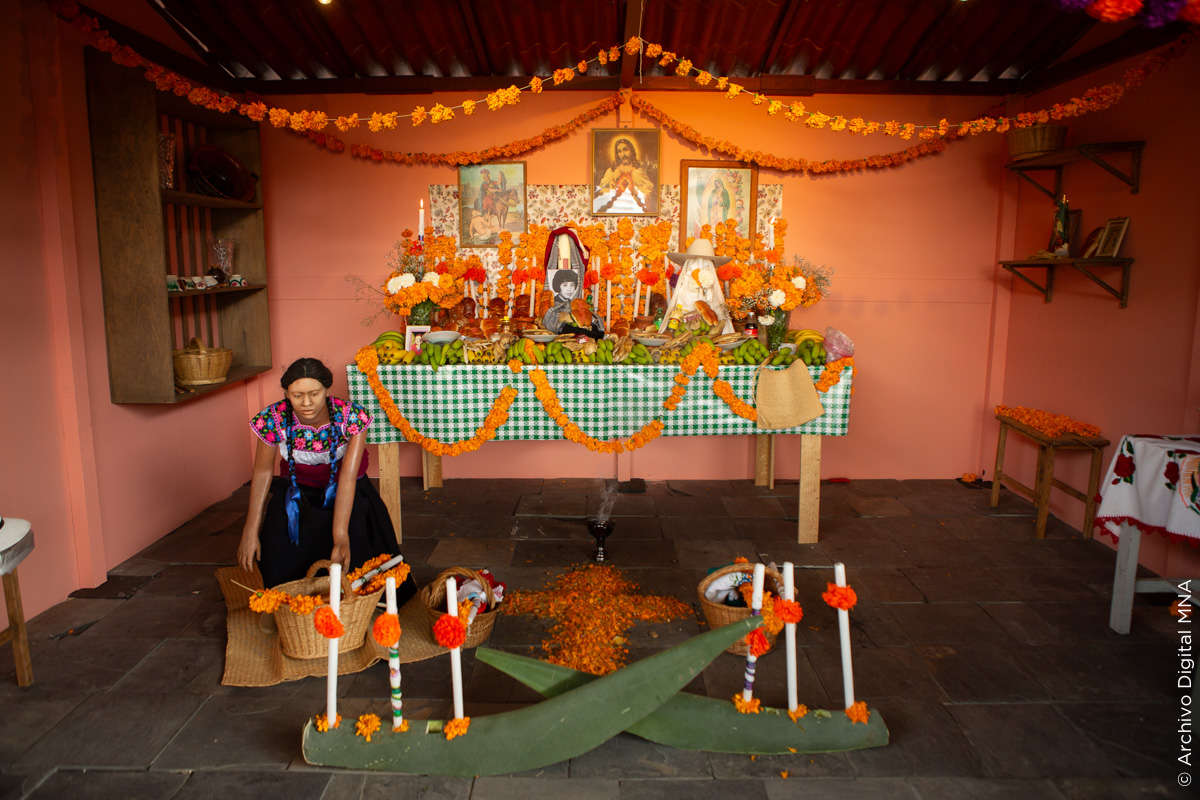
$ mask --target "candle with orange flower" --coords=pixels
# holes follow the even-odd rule
[[[424,240],[425,222],[424,201],[422,197],[419,203],[419,212],[417,232],[418,238],[420,240]]]
[[[461,643],[450,650],[451,662],[453,705],[455,719],[464,718],[463,693],[461,667]],[[451,577],[446,580],[447,613],[453,618],[458,619],[457,585],[455,577]]]
[[[785,622],[786,675],[787,685],[788,708],[790,712],[794,712],[798,706],[797,667],[796,632],[796,622]],[[788,601],[795,601],[794,566],[792,562],[788,561],[783,564],[782,576],[783,582],[782,597]]]
[[[327,669],[326,718],[333,726],[337,718],[337,688],[338,666],[338,651],[340,636],[328,639]],[[329,607],[334,617],[340,617],[341,582],[342,568],[341,563],[332,563],[329,568]]]
[[[748,704],[753,698],[753,688],[755,680],[756,664],[758,654],[753,643],[758,638],[755,634],[761,634],[761,627],[750,633],[747,638],[752,643],[748,651],[744,676],[743,700]],[[754,565],[751,607],[751,615],[760,616],[762,607],[765,572],[765,566],[761,562]]]

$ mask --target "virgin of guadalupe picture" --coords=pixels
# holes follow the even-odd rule
[[[660,134],[658,129],[626,129],[593,129],[591,174],[592,214],[598,216],[646,216],[657,215],[659,211],[659,166]]]
[[[554,295],[552,305],[543,316],[542,327],[555,333],[575,333],[603,339],[604,331],[602,322],[584,298],[584,281],[589,257],[583,249],[574,231],[566,226],[553,230],[548,239],[545,257],[546,285]]]
[[[734,219],[738,235],[747,238],[755,228],[757,192],[757,169],[738,162],[724,161],[682,160],[681,164],[680,195],[680,211],[681,217],[680,242],[700,237],[703,226],[708,225],[712,229],[719,223]]]

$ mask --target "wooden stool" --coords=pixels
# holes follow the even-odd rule
[[[1096,500],[1100,478],[1102,450],[1111,443],[1104,438],[1073,435],[1053,438],[1012,418],[997,415],[1000,426],[990,505],[995,508],[998,504],[1000,488],[1002,483],[1033,501],[1037,510],[1035,532],[1038,539],[1044,538],[1047,519],[1050,488],[1056,487],[1085,503],[1085,514],[1082,534],[1083,538],[1090,538],[1096,510]],[[1007,432],[1010,428],[1034,441],[1039,448],[1034,488],[1030,488],[1003,471]],[[1091,465],[1088,489],[1086,494],[1054,478],[1056,450],[1091,450]]]
[[[0,575],[2,579],[5,600],[10,626],[0,634],[0,646],[12,640],[18,685],[25,688],[33,683],[32,663],[17,573],[17,567],[34,548],[34,538],[30,523],[26,520],[9,518],[0,520]]]

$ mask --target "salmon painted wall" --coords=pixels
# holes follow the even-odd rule
[[[1146,140],[1139,191],[1136,195],[1110,175],[1088,162],[1071,164],[1064,170],[1064,188],[1072,208],[1083,209],[1082,236],[1112,216],[1132,218],[1120,254],[1134,258],[1128,307],[1120,310],[1117,301],[1081,274],[1068,270],[1059,271],[1050,304],[1023,284],[1013,283],[1004,402],[1053,410],[1098,425],[1114,445],[1124,433],[1194,433],[1200,429],[1200,347],[1197,312],[1200,301],[1200,205],[1200,165],[1196,158],[1194,129],[1200,124],[1200,110],[1194,102],[1200,71],[1200,53],[1194,49],[1138,88],[1113,110],[1070,122],[1067,144],[1103,141]],[[1025,255],[1045,246],[1054,209],[1049,200],[1031,187],[1021,186],[1016,251]],[[1195,574],[1200,571],[1200,553],[1185,545],[1168,546],[1161,536],[1144,536],[1141,562],[1160,574]],[[1120,75],[1135,59],[1030,100],[1030,107],[1040,107]],[[1009,447],[1012,471],[1032,483],[1037,450],[1022,440]],[[1051,496],[1051,511],[1078,528],[1082,525],[1083,504],[1054,489]],[[1082,488],[1087,486],[1087,457],[1062,456],[1057,472],[1066,483]],[[1119,285],[1119,270],[1109,270],[1102,276]],[[1116,156],[1117,167],[1128,169],[1128,157]],[[1105,468],[1112,456],[1112,446],[1105,451]]]
[[[978,467],[994,280],[998,191],[1005,154],[999,137],[955,143],[944,153],[892,171],[844,177],[797,178],[762,169],[759,183],[783,183],[788,252],[834,268],[833,296],[814,308],[793,314],[793,325],[821,328],[832,324],[852,336],[860,349],[850,436],[823,440],[823,474],[857,477],[950,477]],[[264,132],[264,182],[271,289],[272,339],[278,366],[308,353],[340,364],[392,322],[382,316],[365,328],[360,322],[378,311],[378,302],[357,303],[346,277],[354,274],[373,284],[382,282],[384,255],[403,227],[415,227],[417,203],[428,185],[456,183],[455,169],[371,163],[322,151],[296,135],[269,129]],[[701,132],[781,155],[810,158],[848,157],[901,149],[904,141],[804,129],[716,93],[650,93],[648,100]],[[474,149],[529,136],[572,117],[604,96],[574,92],[525,97],[518,107],[387,134],[353,131],[343,138],[391,149],[441,151]],[[566,443],[491,443],[476,453],[445,460],[446,477],[616,475],[616,460]],[[625,459],[620,469],[645,478],[747,478],[753,474],[753,444],[749,438],[660,439]],[[978,98],[820,96],[804,100],[828,113],[917,120],[972,116],[989,102]],[[580,129],[564,140],[525,157],[529,183],[585,183],[589,160],[589,132]],[[332,115],[429,104],[429,97],[347,95],[279,98],[290,107],[321,109]],[[682,139],[663,133],[663,182],[677,184],[679,159],[707,157]],[[798,475],[798,441],[783,437],[776,459],[779,476]],[[403,467],[409,475],[419,473],[417,448],[405,446]],[[615,127],[616,113],[593,123],[595,127]],[[264,397],[278,391],[264,380]],[[651,124],[635,115],[634,125]]]

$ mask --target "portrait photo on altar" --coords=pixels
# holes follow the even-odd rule
[[[526,170],[524,161],[465,166],[459,166],[459,214],[460,242],[462,247],[499,247],[500,233],[507,230],[515,236],[526,231]]]
[[[737,222],[737,235],[748,238],[755,229],[757,194],[757,168],[734,161],[694,160],[681,160],[680,193],[680,227],[679,240],[681,244],[689,238],[697,238],[705,224],[714,227],[718,223],[733,219]]]
[[[659,214],[660,162],[661,135],[659,129],[596,129],[592,131],[591,170],[592,216],[653,216]]]

